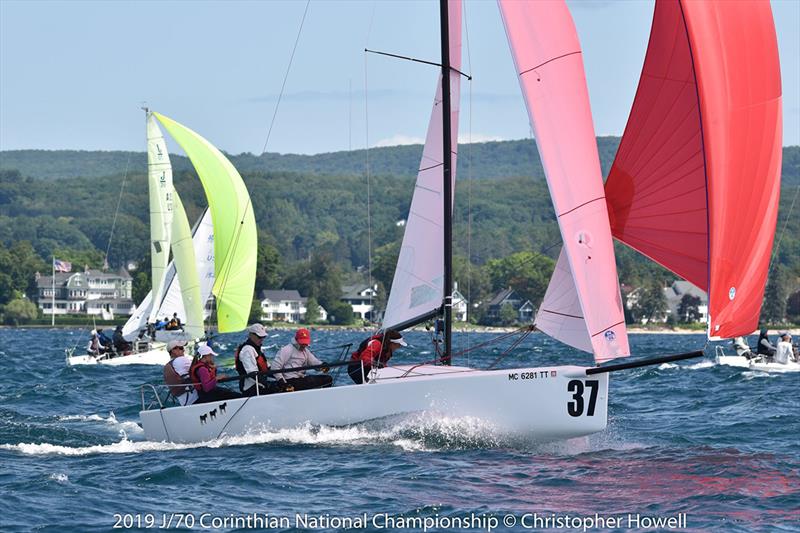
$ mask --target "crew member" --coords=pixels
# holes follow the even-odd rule
[[[262,350],[263,340],[267,334],[265,327],[257,322],[248,327],[248,339],[235,350],[235,365],[240,377],[239,382],[239,388],[244,396],[250,396],[275,393],[286,389],[282,385],[268,379],[264,374],[270,370],[267,359]]]
[[[329,369],[325,363],[317,358],[310,350],[311,338],[309,330],[301,327],[295,334],[294,341],[281,348],[276,357],[272,367],[272,371],[311,366],[322,366],[321,371],[327,374]],[[307,376],[304,370],[290,372],[276,373],[276,379],[292,386],[296,390],[304,390],[331,387],[334,379],[328,375],[311,375]]]
[[[348,366],[348,373],[356,384],[361,384],[371,371],[373,366],[380,368],[384,367],[393,354],[398,348],[408,346],[400,333],[394,330],[387,330],[383,335],[379,334],[366,339],[352,355],[350,364]]]
[[[164,381],[169,387],[170,392],[180,406],[185,406],[194,403],[198,398],[197,390],[192,384],[192,380],[190,374],[190,370],[193,362],[191,357],[185,354],[186,341],[174,340],[167,343],[167,350],[171,359],[163,368]]]
[[[208,345],[203,345],[198,348],[198,359],[192,365],[190,371],[190,375],[198,394],[198,399],[196,403],[205,403],[216,401],[240,398],[243,396],[238,393],[217,385],[216,372],[216,368],[214,357],[216,354]]]

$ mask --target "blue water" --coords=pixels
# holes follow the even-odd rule
[[[608,430],[590,437],[551,445],[505,441],[486,430],[478,420],[416,415],[342,428],[307,427],[191,445],[145,442],[137,423],[140,383],[159,381],[160,367],[65,367],[62,349],[85,341],[86,331],[0,329],[0,531],[113,531],[115,525],[141,530],[169,522],[169,526],[223,526],[216,530],[247,530],[246,515],[270,516],[277,529],[317,530],[349,525],[338,520],[366,517],[368,531],[389,531],[391,525],[441,531],[504,529],[503,520],[514,520],[513,530],[530,532],[534,517],[563,520],[551,530],[582,531],[580,525],[604,525],[588,531],[626,530],[638,520],[686,516],[687,531],[800,531],[800,374],[772,375],[716,365],[709,358],[615,373],[611,382]],[[501,362],[502,367],[590,363],[588,357],[537,334],[530,337]],[[638,355],[662,355],[702,348],[703,335],[631,335],[632,350]],[[432,359],[429,337],[423,333],[408,333],[412,346],[397,355],[397,362]],[[363,332],[315,332],[315,347],[360,341]],[[468,362],[478,367],[494,360],[507,345],[475,351]],[[456,349],[492,340],[498,334],[456,334]],[[266,344],[281,345],[289,340],[290,332],[273,332]],[[240,337],[231,335],[219,338],[228,353]]]

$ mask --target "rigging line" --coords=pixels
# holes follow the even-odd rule
[[[286,70],[280,92],[275,107],[264,145],[261,152],[262,156],[266,151],[267,147],[281,101],[292,64],[302,31],[304,23],[310,4],[310,0],[307,1],[295,41],[290,57],[289,63]]]
[[[121,201],[127,177],[128,170],[131,157],[131,153],[129,151],[128,158],[126,164],[121,187],[115,212],[104,258],[104,267],[107,263],[108,257],[118,215],[120,209]]]
[[[396,54],[385,52],[378,51],[365,48],[365,53],[372,53],[377,55],[381,55],[394,58],[406,60],[419,63],[433,66],[442,67],[441,63],[434,62]],[[450,70],[468,79],[472,79],[471,76],[451,66]]]
[[[780,234],[772,255],[768,269],[768,272],[771,271],[773,263],[778,254],[782,238],[792,214],[798,195],[800,192],[800,185],[798,185],[795,192],[793,199],[784,221],[783,227]]]
[[[491,370],[505,358],[525,340],[529,336],[531,332],[535,331],[535,326],[529,326],[523,330],[519,338],[514,341],[511,346],[490,364],[487,368],[487,370]]]
[[[366,53],[364,55],[364,96],[365,128],[365,166],[367,197],[367,225],[368,281],[370,290],[373,285],[372,274],[372,242],[371,219],[371,181],[370,158],[369,133],[368,69],[368,57]],[[373,2],[373,7],[368,28],[365,47],[368,45],[374,21],[376,6]],[[374,306],[372,290],[370,292],[369,302],[373,310],[373,319],[374,317]]]
[[[216,296],[216,301],[220,300],[229,279],[229,274],[233,267],[233,261],[228,261],[228,258],[232,257],[238,247],[238,243],[248,210],[252,209],[252,201],[248,193],[248,200],[238,224],[236,227],[235,234],[227,255],[223,259],[223,264],[226,268],[222,274],[223,281]],[[217,322],[219,325],[219,307],[217,304]],[[219,278],[215,278],[215,286],[216,284]],[[212,295],[213,293],[213,285],[212,287]]]

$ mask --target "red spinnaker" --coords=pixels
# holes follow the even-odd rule
[[[658,0],[642,75],[626,129],[605,187],[614,236],[709,293],[709,336],[729,338],[750,333],[757,328],[777,217],[782,149],[781,80],[776,36],[769,2],[748,0],[725,2],[674,0]]]

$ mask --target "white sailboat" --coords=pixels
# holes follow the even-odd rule
[[[441,411],[449,415],[478,417],[499,432],[527,435],[543,441],[570,438],[601,431],[607,424],[608,373],[576,366],[529,367],[506,370],[483,370],[462,366],[424,364],[391,366],[370,371],[366,385],[346,385],[323,390],[309,390],[180,407],[167,407],[158,402],[155,409],[144,409],[139,416],[147,439],[193,442],[265,428],[286,428],[304,423],[344,425],[403,413]],[[452,283],[449,252],[455,161],[455,154],[450,145],[451,132],[457,130],[461,31],[461,0],[442,2],[442,62],[444,75],[440,77],[398,266],[387,306],[384,328],[403,328],[428,319],[443,309],[448,315]],[[578,232],[565,238],[575,271],[588,261],[577,247],[596,250],[597,256],[611,260],[593,274],[582,272],[573,292],[579,305],[590,309],[585,334],[590,351],[596,346],[598,361],[627,355],[627,342],[604,202],[600,201],[585,215],[580,208],[567,227]],[[552,173],[582,171],[581,188],[591,185],[582,193],[602,195],[602,182],[580,54],[552,61],[546,71],[552,77],[551,95],[558,92],[560,82],[576,83],[580,87],[552,105],[569,107],[562,120],[575,128],[568,149],[550,141],[547,151],[581,152],[581,157],[563,157],[565,167]],[[558,43],[545,51],[557,58],[580,48],[572,21],[564,3],[544,6],[500,2],[520,73],[527,70],[528,61],[539,62],[538,55],[526,55],[528,44],[524,27],[510,24],[509,20],[546,16],[550,30],[543,40],[556,39]],[[532,117],[545,131],[551,126],[532,109]],[[592,274],[595,288],[602,284],[602,290],[586,289],[584,281]],[[450,359],[448,330],[445,361]],[[574,210],[567,201],[563,209]],[[610,301],[597,301],[611,294]],[[523,416],[527,412],[535,412],[537,416]],[[522,88],[527,89],[523,73]]]
[[[231,195],[243,195],[236,205],[250,202],[243,184],[231,185],[228,175],[236,172],[226,158],[224,164],[217,162],[213,152],[220,153],[197,134],[164,116],[147,111],[148,156],[151,223],[152,289],[123,327],[123,337],[135,347],[131,354],[112,356],[107,354],[68,356],[67,364],[103,364],[108,365],[145,364],[163,365],[170,360],[165,345],[170,340],[196,341],[205,335],[204,321],[210,315],[205,306],[212,294],[224,294],[223,314],[221,331],[236,331],[243,328],[249,311],[249,297],[245,313],[239,308],[241,297],[235,298],[236,318],[231,319],[230,289],[246,294],[246,287],[239,287],[238,274],[251,272],[254,280],[255,266],[255,228],[252,212],[247,220],[246,238],[242,240],[242,245],[252,245],[252,250],[241,255],[242,265],[231,272],[229,244],[224,243],[221,258],[228,261],[226,274],[221,277],[222,284],[217,286],[217,255],[213,214],[216,208],[220,220],[231,214],[219,201],[212,201],[191,230],[180,197],[172,185],[172,171],[163,135],[157,121],[162,122],[186,151],[201,178],[208,194],[209,189],[221,193],[217,197],[234,200]],[[174,313],[183,319],[182,329],[173,331],[157,330],[152,340],[147,333],[147,326],[160,317],[171,317]],[[168,262],[171,250],[173,259]],[[227,189],[224,195],[219,189]]]
[[[450,339],[452,292],[450,230],[456,154],[451,146],[452,131],[457,129],[460,55],[461,5],[459,0],[441,1],[442,70],[417,182],[385,317],[383,328],[403,329],[443,313],[445,323],[443,364],[397,365],[370,370],[366,384],[252,397],[180,407],[167,406],[156,396],[139,414],[146,439],[179,442],[198,442],[255,431],[288,428],[306,423],[341,426],[394,415],[436,412],[458,417],[475,417],[497,432],[543,441],[567,439],[602,431],[607,425],[609,372],[702,356],[702,351],[605,366],[556,366],[485,370],[453,365]],[[636,217],[620,220],[619,209],[631,206],[607,198],[603,186],[580,48],[572,19],[563,1],[522,2],[503,0],[498,1],[556,212],[564,245],[535,326],[550,336],[593,354],[598,364],[630,354],[613,253],[612,229],[635,228]],[[712,40],[721,30],[729,40],[754,11],[763,16],[764,4],[724,3],[691,3],[692,28]],[[753,95],[746,87],[760,81],[738,76],[735,68],[725,72],[713,71],[707,76],[734,76],[737,94]],[[668,43],[690,40],[682,20],[671,20]],[[644,139],[625,153],[638,163],[637,152],[653,146],[652,139]],[[704,124],[706,133],[716,140],[728,123]],[[654,23],[652,46],[664,46],[663,26]],[[770,232],[768,217],[759,223],[747,219],[758,235]],[[728,259],[714,240],[709,257],[721,263]],[[767,55],[766,70],[773,68],[770,46],[749,56],[758,62],[758,54]],[[733,331],[745,326],[726,322],[712,329],[717,333]],[[755,290],[763,279],[736,281]],[[767,33],[772,24],[760,16],[758,30]],[[765,143],[766,159],[772,165],[773,142]],[[705,160],[726,156],[720,151],[700,156]],[[632,193],[648,193],[647,186],[633,187]],[[751,302],[757,295],[747,295],[736,302]],[[756,167],[765,161],[764,154],[756,154]],[[730,302],[738,296],[736,290],[730,290]],[[702,104],[728,106],[726,101]],[[610,219],[606,201],[615,210]]]

